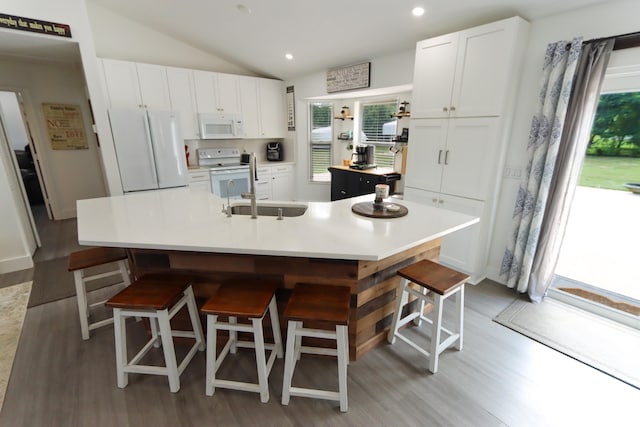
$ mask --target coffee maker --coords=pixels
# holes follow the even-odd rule
[[[356,145],[355,150],[352,155],[352,167],[356,169],[367,169],[375,167],[374,160],[374,153],[375,147],[372,145]]]

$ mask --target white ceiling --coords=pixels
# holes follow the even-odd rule
[[[413,49],[418,40],[516,15],[531,20],[607,0],[313,0],[86,0],[148,27],[263,76],[287,79],[345,65],[353,64],[398,51]],[[77,43],[50,37],[0,29],[0,57],[17,57],[34,60],[79,61]],[[426,9],[425,15],[419,18],[413,17],[409,11],[418,4]],[[283,55],[288,52],[294,55],[293,61],[286,60]],[[245,5],[252,13],[241,12],[238,5]]]
[[[261,75],[285,79],[368,60],[397,51],[413,49],[418,40],[516,15],[532,20],[606,0],[313,0],[86,0],[153,29]],[[409,11],[418,4],[426,9],[426,14],[419,18],[413,17]],[[288,51],[295,56],[291,62],[283,57]],[[238,5],[245,5],[252,13],[240,11]]]

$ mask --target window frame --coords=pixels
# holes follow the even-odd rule
[[[332,165],[334,138],[334,133],[333,112],[335,107],[332,102],[326,101],[308,102],[308,132],[307,137],[308,141],[308,171],[307,175],[309,183],[328,183],[332,180],[328,168]],[[314,118],[313,107],[318,105],[328,107],[329,110],[327,120],[328,126],[322,126],[314,128]],[[314,151],[319,148],[328,150],[328,158],[326,171],[321,173],[315,171],[317,168],[314,163]],[[330,129],[328,140],[324,141],[319,140],[314,142],[313,137],[313,130],[329,127]]]
[[[389,149],[396,144],[393,139],[397,133],[398,119],[397,116],[395,119],[396,123],[395,134],[390,136],[388,141],[369,140],[368,134],[366,141],[359,141],[360,144],[373,145],[375,148],[374,153],[374,163],[376,163],[378,167],[387,167],[394,168],[396,156]],[[391,99],[382,99],[361,101],[358,106],[359,110],[359,122],[357,125],[360,133],[366,135],[365,129],[363,129],[365,112],[366,107],[376,105],[394,104],[393,111],[397,113],[399,105],[399,98],[393,98]],[[380,160],[387,160],[385,161],[378,161]],[[389,154],[385,153],[386,150]]]

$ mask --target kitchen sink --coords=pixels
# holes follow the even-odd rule
[[[257,216],[272,216],[277,217],[279,214],[279,209],[282,209],[282,217],[295,217],[303,215],[307,211],[307,206],[303,205],[265,205],[257,204]],[[251,205],[237,205],[231,206],[231,213],[237,215],[251,215]]]

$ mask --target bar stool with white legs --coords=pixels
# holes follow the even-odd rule
[[[341,412],[347,412],[348,408],[347,387],[347,367],[349,359],[348,327],[350,299],[350,288],[342,286],[330,286],[307,284],[296,284],[286,307],[284,315],[288,320],[288,327],[282,397],[282,405],[289,405],[290,396],[294,396],[339,401]],[[296,363],[300,358],[301,353],[337,356],[338,366],[338,391],[334,391],[295,387],[291,385]],[[336,349],[302,346],[302,337],[310,337],[336,340]],[[334,330],[316,329],[304,327],[304,322],[312,322],[329,326]]]
[[[266,283],[257,283],[253,281],[242,281],[234,280],[220,286],[216,293],[201,307],[201,312],[207,315],[207,347],[206,370],[206,395],[212,396],[217,388],[222,388],[259,393],[261,402],[266,404],[269,400],[268,379],[276,357],[283,358],[283,352],[278,313],[275,295],[277,286]],[[218,370],[229,353],[235,354],[238,347],[255,349],[258,383],[253,383],[221,379],[216,375]],[[274,343],[265,343],[263,332],[263,322],[268,310]],[[229,331],[229,339],[217,357],[217,334],[219,330]],[[253,341],[238,340],[238,332],[248,332],[253,334]],[[248,318],[251,324],[237,323],[238,318]],[[228,322],[220,321],[218,316],[228,316]],[[265,350],[271,351],[267,359]]]
[[[106,306],[113,307],[117,377],[117,384],[120,389],[127,386],[129,373],[160,375],[167,376],[171,392],[177,392],[180,388],[180,375],[197,352],[205,349],[204,339],[190,278],[181,275],[165,273],[167,274],[144,275],[107,301]],[[148,318],[152,337],[131,360],[128,359],[126,325],[127,317]],[[187,307],[193,331],[172,330],[170,320],[183,306]],[[177,363],[173,337],[193,338],[195,342],[179,365]],[[165,366],[144,365],[139,363],[152,347],[158,348],[162,344],[165,362]]]
[[[398,271],[397,274],[403,278],[397,296],[397,304],[392,323],[388,336],[388,340],[392,345],[397,337],[429,359],[429,372],[437,373],[439,355],[453,344],[460,351],[463,346],[463,325],[464,285],[470,276],[428,260],[422,260]],[[400,328],[413,320],[420,327],[422,320],[431,325],[431,339],[428,351],[423,348],[399,332]],[[454,331],[442,327],[442,318],[444,302],[451,295],[456,295],[456,311]],[[401,318],[402,309],[407,300],[408,295],[412,295],[419,300],[419,309]],[[428,318],[423,314],[425,302],[429,302],[429,293],[433,295],[433,320]],[[418,285],[422,288],[418,290],[411,287],[410,282]],[[448,336],[441,342],[442,331]]]
[[[114,322],[112,317],[90,323],[91,309],[95,307],[104,305],[104,300],[93,303],[88,302],[86,286],[88,282],[112,276],[121,276],[121,281],[113,284],[115,285],[122,284],[126,286],[130,284],[127,255],[124,249],[118,248],[98,247],[85,249],[71,253],[68,258],[68,271],[73,272],[80,322],[82,338],[87,341],[90,337],[90,331]],[[102,273],[87,275],[87,269],[107,264],[114,264],[114,269]]]

